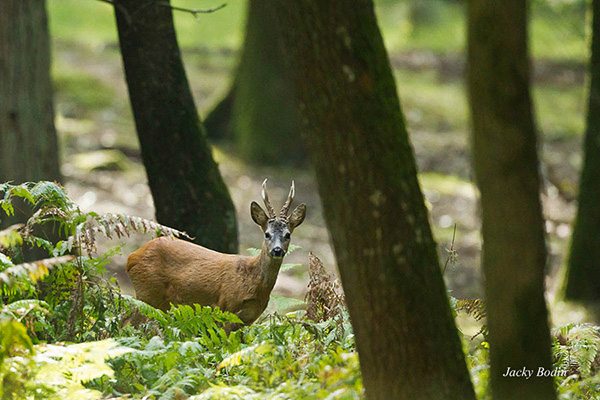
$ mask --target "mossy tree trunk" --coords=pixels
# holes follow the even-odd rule
[[[231,91],[207,118],[210,138],[230,138],[234,141],[236,150],[240,157],[248,162],[273,165],[290,164],[301,164],[306,158],[306,152],[300,136],[300,121],[298,112],[293,102],[293,88],[290,84],[283,64],[277,36],[272,28],[275,22],[267,1],[261,0],[249,0],[248,5],[247,24],[242,54]]]
[[[544,291],[544,272],[547,258],[544,234],[544,224],[540,199],[540,179],[536,143],[536,132],[529,90],[530,74],[527,44],[527,0],[500,2],[494,0],[470,0],[468,6],[468,85],[472,118],[474,165],[475,177],[481,193],[483,252],[483,268],[485,276],[485,292],[491,354],[491,383],[492,395],[495,400],[518,400],[555,399],[553,377],[512,378],[503,376],[509,368],[517,370],[524,368],[533,370],[536,375],[539,368],[551,369],[551,345]]]
[[[226,186],[212,157],[211,150],[199,119],[184,69],[175,33],[169,1],[153,2],[142,2],[134,0],[115,0],[115,9],[120,45],[131,103],[149,184],[156,208],[156,218],[161,223],[185,231],[195,238],[195,242],[214,250],[232,253],[237,251],[237,227],[234,207]]]
[[[587,126],[584,142],[584,162],[579,187],[578,210],[573,233],[564,289],[564,294],[566,299],[584,302],[600,302],[600,236],[598,232],[600,228],[600,0],[592,0],[593,19],[590,74],[591,78],[588,107]]]
[[[475,399],[457,330],[454,323],[422,194],[419,186],[413,152],[409,142],[390,65],[377,24],[372,2],[368,0],[355,1],[351,7],[341,2],[324,2],[320,0],[298,0],[291,2],[268,2],[278,24],[277,32],[282,38],[285,58],[293,80],[299,108],[302,112],[306,141],[316,172],[319,190],[353,324],[365,388],[368,399]]]
[[[0,5],[0,182],[11,181],[18,183],[42,180],[60,180],[59,157],[57,139],[54,123],[54,114],[50,73],[50,47],[45,0],[1,0]]]
[[[50,51],[50,42],[45,0],[0,0],[0,182],[12,181],[16,184],[31,181],[49,180],[61,181],[58,141],[54,123],[53,95],[50,73],[51,58]],[[24,201],[16,201],[15,206],[15,216],[8,218],[0,212],[0,229],[18,223],[24,223],[33,213],[31,205]],[[54,241],[58,240],[57,224],[49,223],[41,227],[36,227],[34,234]],[[47,257],[47,251],[35,248],[23,248],[20,261],[31,261]]]

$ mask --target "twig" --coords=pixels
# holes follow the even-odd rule
[[[190,13],[195,17],[193,18],[198,18],[198,14],[203,14],[212,13],[221,9],[225,7],[227,3],[224,3],[218,6],[212,8],[206,9],[192,9],[179,7],[170,5],[169,3],[157,3],[160,5],[171,8],[172,10]],[[108,0],[100,0],[103,1],[110,1]]]
[[[175,11],[186,12],[192,14],[196,18],[198,18],[198,14],[203,14],[212,13],[221,9],[225,7],[228,4],[224,3],[216,7],[205,9],[192,9],[174,6],[168,3],[156,3],[158,5],[170,8]],[[115,4],[115,0],[96,0],[98,1],[110,4],[114,6]]]
[[[453,235],[450,248],[449,250],[449,254],[447,258],[443,268],[442,275],[444,275],[448,264],[453,255],[456,253],[454,249],[455,240],[456,230],[457,225],[455,222],[454,226]]]

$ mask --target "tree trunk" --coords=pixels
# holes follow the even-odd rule
[[[536,377],[539,368],[551,369],[550,337],[544,291],[544,271],[547,257],[545,245],[543,217],[539,195],[540,181],[536,144],[536,131],[529,91],[530,73],[527,44],[527,0],[500,2],[493,0],[469,0],[468,53],[469,71],[468,78],[474,147],[474,169],[481,196],[483,249],[483,264],[491,357],[491,386],[493,399],[530,400],[555,398],[552,377]],[[519,370],[525,367],[535,371],[531,379],[503,377],[508,368]]]
[[[298,0],[291,2],[269,2],[283,41],[284,56],[290,69],[304,123],[304,133],[316,172],[319,190],[354,328],[364,384],[368,399],[475,399],[457,330],[454,323],[442,277],[438,258],[417,176],[415,162],[405,126],[390,65],[376,21],[372,1],[358,0],[350,7],[340,2],[324,2],[320,0]]]
[[[306,161],[306,152],[299,133],[301,125],[297,110],[293,102],[293,89],[285,73],[281,52],[278,45],[278,38],[272,27],[275,21],[266,1],[262,0],[249,0],[248,5],[248,13],[245,38],[240,62],[230,94],[217,107],[207,118],[211,123],[210,137],[223,138],[233,138],[236,150],[240,157],[248,162],[273,165],[290,164],[300,164]],[[218,121],[230,118],[227,124],[212,124]],[[220,133],[218,129],[226,129]]]
[[[11,181],[18,183],[42,180],[60,180],[59,158],[57,139],[54,123],[54,115],[50,74],[50,47],[45,0],[1,0],[0,5],[0,182]]]
[[[42,180],[59,181],[61,177],[57,135],[54,124],[53,94],[50,73],[50,43],[45,0],[0,0],[0,182],[13,181],[16,185],[25,182]],[[25,223],[34,211],[27,201],[16,200],[15,204],[15,216],[5,218],[0,211],[0,230],[15,223]],[[58,223],[48,223],[41,227],[36,227],[33,234],[54,241],[59,240]],[[23,247],[20,261],[31,261],[47,257],[47,252],[39,248]]]
[[[234,206],[214,160],[195,107],[181,58],[168,1],[154,2],[142,2],[134,0],[115,0],[115,10],[120,44],[133,112],[149,184],[155,202],[157,219],[160,223],[184,230],[195,238],[195,242],[214,250],[226,252],[237,252],[237,228]]]
[[[580,181],[579,204],[572,240],[564,291],[565,299],[586,302],[600,302],[600,236],[597,232],[600,228],[600,84],[600,0],[592,0],[593,18],[590,74],[591,78],[587,120],[587,127],[584,143],[584,160],[582,173]]]

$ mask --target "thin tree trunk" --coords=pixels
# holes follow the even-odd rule
[[[214,250],[226,252],[237,252],[237,227],[234,206],[215,162],[198,116],[182,62],[174,28],[169,1],[153,2],[142,2],[134,0],[115,0],[115,10],[120,44],[133,112],[149,184],[155,202],[157,219],[160,223],[184,230],[194,237],[196,242]]]
[[[491,357],[491,384],[493,399],[519,400],[554,399],[553,377],[537,377],[538,368],[551,369],[551,345],[544,291],[544,271],[547,257],[544,234],[544,224],[539,194],[540,184],[536,143],[536,131],[529,91],[530,73],[527,45],[527,0],[500,2],[494,0],[469,0],[468,60],[469,64],[468,84],[472,117],[475,175],[481,194],[483,250],[483,264]],[[529,379],[503,377],[509,368],[534,370],[534,376]]]
[[[276,23],[266,0],[249,0],[248,5],[248,12],[245,38],[241,58],[230,94],[214,110],[207,118],[211,123],[209,134],[210,138],[233,138],[237,152],[242,159],[253,163],[277,165],[286,164],[303,164],[306,159],[306,151],[299,133],[301,124],[298,112],[293,102],[293,88],[290,84],[282,60],[281,50],[278,45],[278,38],[272,27]]]
[[[590,73],[591,77],[587,121],[587,127],[584,143],[584,162],[580,181],[579,206],[574,228],[564,291],[566,299],[585,302],[600,302],[600,236],[597,232],[600,228],[600,0],[592,0],[593,17]]]
[[[45,0],[1,0],[0,5],[0,182],[11,181],[18,183],[42,180],[60,180],[59,157],[57,139],[54,123],[54,115],[50,74],[50,47]]]
[[[364,384],[368,399],[475,399],[457,330],[454,323],[446,292],[422,194],[418,183],[415,162],[402,115],[393,76],[370,0],[355,1],[350,8],[346,3],[315,0],[299,0],[291,2],[268,2],[279,25],[277,32],[283,39],[284,56],[291,71],[303,120],[307,143],[316,172],[319,190],[354,328]]]

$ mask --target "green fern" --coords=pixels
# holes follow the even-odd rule
[[[250,247],[252,248],[247,248],[247,250],[250,254],[251,256],[255,257],[259,255],[261,251],[261,249]]]
[[[76,258],[73,256],[57,257],[35,261],[30,263],[26,263],[10,266],[0,273],[0,294],[13,293],[31,285],[42,279],[48,275],[51,267],[71,262]],[[9,265],[12,263],[6,257],[0,261],[1,265]]]
[[[276,312],[284,314],[284,313],[300,309],[306,309],[306,302],[298,299],[282,296],[271,294],[265,313],[269,313]]]
[[[296,270],[299,268],[303,267],[303,265],[301,264],[283,264],[280,269],[280,272],[287,272]]]
[[[25,226],[22,224],[15,224],[1,231],[0,232],[0,249],[4,248],[5,249],[13,247],[21,246],[23,243],[23,238],[19,231]]]
[[[459,299],[461,300],[454,299],[453,302],[455,312],[463,312],[467,315],[473,318],[478,322],[483,321],[486,317],[486,311],[484,302],[480,299]],[[488,329],[487,324],[483,323],[481,327],[477,333],[471,337],[471,340],[475,339],[477,336],[482,335],[485,337],[489,333]]]

